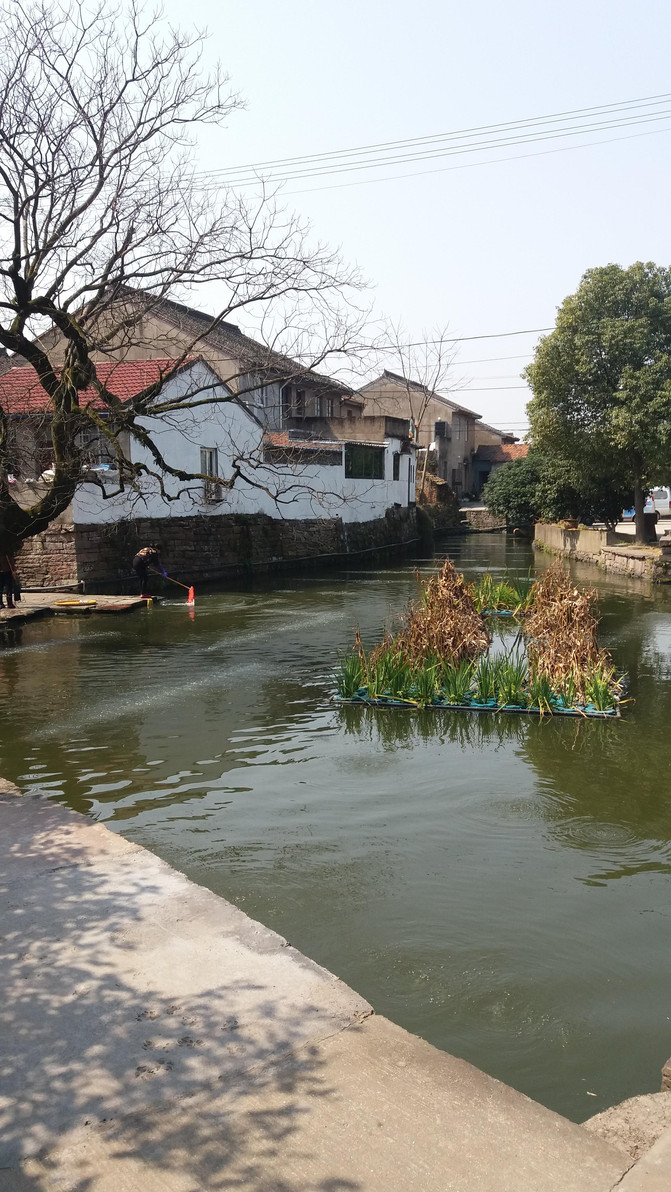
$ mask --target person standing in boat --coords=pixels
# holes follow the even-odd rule
[[[167,574],[160,559],[160,547],[157,543],[143,548],[133,557],[132,568],[138,578],[140,586],[140,594],[145,596],[145,588],[147,584],[148,575],[150,570],[157,572],[167,579]]]

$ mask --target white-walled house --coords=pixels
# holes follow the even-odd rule
[[[124,445],[124,455],[133,463],[148,467],[133,487],[121,488],[116,462],[104,436],[91,435],[85,446],[92,464],[90,476],[77,490],[68,516],[61,518],[61,532],[72,526],[89,570],[95,572],[95,543],[104,556],[114,526],[136,527],[138,538],[186,542],[189,534],[198,536],[206,553],[222,539],[241,517],[270,519],[274,522],[300,523],[304,554],[342,553],[321,550],[327,522],[353,528],[380,523],[389,527],[388,539],[398,538],[399,515],[406,513],[403,537],[413,537],[414,523],[407,515],[414,505],[415,479],[414,447],[406,435],[370,442],[309,437],[305,431],[270,431],[224,384],[206,361],[201,358],[189,361],[166,377],[157,400],[163,405],[184,400],[203,404],[138,419],[169,466],[201,477],[183,482],[164,470],[159,478],[152,453],[132,436]],[[166,371],[166,360],[143,360],[98,365],[98,375],[109,391],[128,401]],[[5,408],[12,406],[12,394],[16,394],[24,441],[29,438],[32,407],[40,390],[33,369],[19,368],[0,376],[0,391]],[[273,559],[279,538],[264,532]],[[310,524],[315,523],[315,550],[310,552]],[[174,557],[171,565],[178,571],[188,564]],[[345,549],[367,549],[350,545],[351,535],[345,534]],[[173,548],[173,555],[183,555],[184,546]],[[365,541],[365,533],[353,536],[356,542]],[[30,403],[25,401],[26,386],[30,386]],[[77,564],[77,579],[86,578]],[[280,537],[285,544],[289,536],[283,531]]]
[[[180,369],[164,383],[160,399],[164,403],[211,391],[212,401],[194,409],[178,409],[169,415],[139,419],[168,465],[190,473],[206,473],[227,482],[238,472],[232,487],[202,480],[182,482],[164,473],[161,479],[170,499],[161,495],[159,481],[148,474],[140,481],[140,488],[104,498],[98,483],[83,483],[73,502],[74,524],[108,523],[131,517],[170,518],[200,515],[212,518],[233,514],[258,514],[291,519],[338,517],[350,523],[382,518],[389,507],[411,505],[414,492],[414,460],[412,450],[403,451],[404,444],[396,439],[373,444],[291,438],[291,432],[268,432],[245,405],[228,390],[203,360],[197,360]],[[133,438],[126,449],[131,461],[157,471],[151,452]],[[94,474],[111,494],[118,488],[118,472],[99,466]],[[129,364],[116,366],[127,373],[138,366]]]

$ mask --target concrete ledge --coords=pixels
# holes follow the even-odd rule
[[[618,543],[617,535],[609,531],[588,529],[570,530],[555,524],[536,523],[534,530],[534,548],[577,561],[591,563],[606,570],[657,583],[671,582],[671,559],[665,555],[659,547],[643,547]]]
[[[241,1192],[518,1192],[609,1192],[631,1161],[611,1146],[462,1061],[439,1051],[372,1012],[369,1003],[277,935],[133,843],[52,802],[9,797],[0,801],[0,1008],[3,1083],[0,1114],[0,1186],[19,1192],[180,1192],[234,1188]]]
[[[621,1148],[635,1160],[645,1154],[666,1131],[671,1129],[671,1092],[663,1092],[635,1096],[597,1114],[582,1124],[584,1128],[602,1138],[612,1145]],[[669,1176],[669,1187],[671,1190],[671,1170]]]
[[[619,1192],[668,1192],[671,1187],[671,1130],[667,1130],[654,1145],[625,1175],[617,1187]]]

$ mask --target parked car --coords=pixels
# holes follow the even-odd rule
[[[662,486],[653,489],[649,492],[646,500],[645,509],[646,513],[656,513],[660,516],[671,516],[671,488]],[[622,518],[623,521],[634,521],[635,510],[632,508],[623,511]]]

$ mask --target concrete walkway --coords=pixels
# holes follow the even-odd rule
[[[610,1192],[632,1163],[628,1155],[452,1056],[439,1051],[372,1012],[366,1001],[276,935],[213,894],[195,885],[147,851],[53,803],[0,793],[0,1020],[0,1189],[4,1192],[188,1192],[234,1189],[238,1192],[599,1192]]]
[[[120,613],[147,606],[148,600],[145,596],[81,595],[77,593],[59,592],[48,593],[36,592],[24,592],[20,602],[12,609],[0,608],[0,624],[9,627],[43,617],[57,615],[89,615],[95,613]]]

